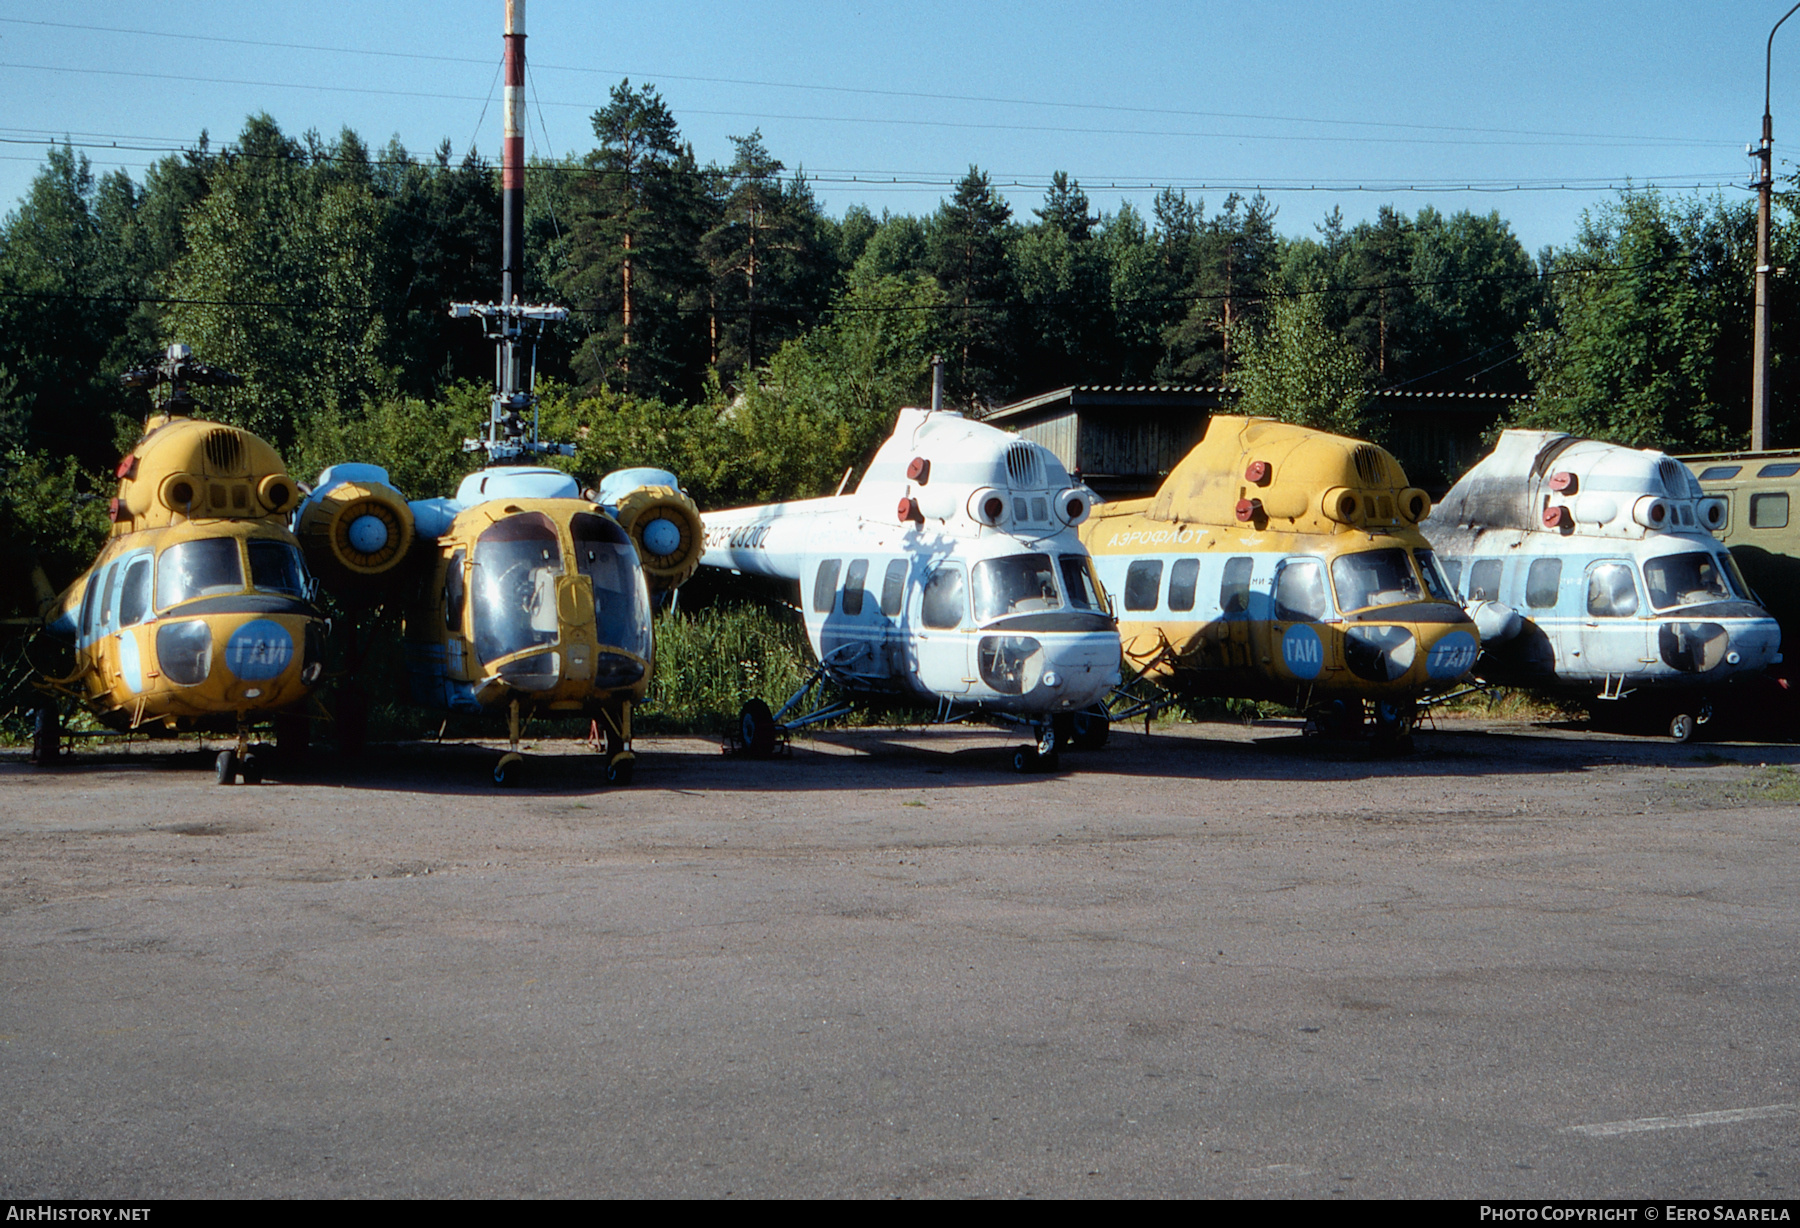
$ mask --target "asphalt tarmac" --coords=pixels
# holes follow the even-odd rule
[[[53,772],[0,753],[0,1198],[600,1196],[1794,1198],[1800,1186],[1800,746],[1643,741],[1521,724],[1451,721],[1398,760],[1304,742],[1283,726],[1140,726],[1050,775],[1014,776],[1006,738],[983,730],[834,732],[772,763],[732,760],[701,739],[642,739],[635,785],[607,790],[598,758],[576,744],[541,745],[523,787],[499,791],[486,780],[497,751],[472,744],[382,746],[355,769],[322,763],[296,779],[222,789],[195,752],[88,750]]]

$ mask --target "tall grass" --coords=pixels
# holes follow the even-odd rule
[[[813,666],[798,615],[757,605],[713,605],[692,612],[676,611],[659,615],[655,625],[656,660],[654,678],[645,705],[634,716],[634,726],[646,732],[716,732],[732,725],[746,700],[760,696],[774,712],[797,690]]]

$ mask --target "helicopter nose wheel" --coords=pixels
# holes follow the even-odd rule
[[[635,756],[630,752],[623,752],[611,758],[604,773],[608,785],[623,787],[631,785],[634,770]]]
[[[1022,745],[1015,750],[1012,762],[1013,770],[1018,773],[1049,772],[1057,770],[1059,763],[1059,743],[1055,723],[1044,725],[1039,731],[1039,739],[1036,745]]]

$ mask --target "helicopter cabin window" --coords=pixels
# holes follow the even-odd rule
[[[1180,559],[1173,564],[1170,571],[1169,594],[1169,607],[1171,611],[1190,611],[1194,609],[1199,566],[1199,559]]]
[[[846,569],[843,596],[843,613],[848,616],[859,616],[863,610],[866,583],[869,561],[865,559],[852,560]]]
[[[1698,475],[1698,480],[1703,481],[1725,480],[1737,476],[1741,469],[1742,465],[1723,465],[1708,467]]]
[[[1800,463],[1788,462],[1766,464],[1759,469],[1756,476],[1760,478],[1781,477],[1791,477],[1800,472]]]
[[[904,588],[908,565],[905,559],[895,559],[888,563],[884,578],[881,600],[881,611],[886,617],[893,618],[900,614],[904,598]]]
[[[1024,554],[984,560],[975,564],[972,571],[972,585],[976,620],[982,622],[1012,614],[1037,612],[1061,608],[1061,602],[1050,557],[1046,554]]]
[[[1241,556],[1229,559],[1226,563],[1221,584],[1220,603],[1222,613],[1227,616],[1247,614],[1250,607],[1250,583],[1255,561],[1249,557]]]
[[[1138,560],[1131,564],[1127,573],[1124,598],[1125,608],[1130,611],[1147,611],[1157,609],[1163,565],[1161,560]]]
[[[622,528],[608,517],[578,512],[570,521],[577,571],[589,580],[593,593],[597,638],[600,645],[620,648],[645,658],[650,656],[649,598],[636,550]]]
[[[842,562],[840,559],[828,559],[821,563],[815,578],[812,603],[814,611],[820,613],[830,613],[834,606],[838,578]]]
[[[451,556],[447,568],[444,587],[445,599],[445,618],[446,630],[460,633],[466,597],[464,566],[467,552],[459,547]]]
[[[133,559],[128,566],[121,586],[120,607],[120,626],[133,626],[142,622],[149,611],[150,596],[151,558],[146,554]]]
[[[1424,593],[1404,550],[1392,548],[1341,555],[1333,562],[1331,571],[1341,609],[1354,610],[1398,604],[1423,599]]]
[[[1497,559],[1484,559],[1474,561],[1470,569],[1468,597],[1471,601],[1498,601],[1500,597],[1500,586],[1502,567],[1502,561]]]
[[[1446,575],[1434,552],[1429,550],[1415,551],[1415,559],[1427,593],[1433,600],[1451,602],[1455,600],[1455,582]]]
[[[156,608],[161,611],[194,598],[241,592],[244,587],[242,566],[237,538],[226,537],[191,540],[168,546],[157,559],[155,580]]]
[[[563,574],[563,558],[555,528],[545,514],[522,511],[493,523],[476,541],[471,581],[476,652],[483,661],[493,661],[539,645],[557,642],[558,633],[556,580]]]
[[[1327,616],[1330,608],[1325,586],[1323,566],[1318,560],[1303,559],[1285,562],[1281,567],[1276,580],[1275,599],[1277,619],[1287,621],[1317,621]]]
[[[1561,560],[1541,558],[1533,561],[1528,571],[1526,597],[1527,605],[1532,608],[1541,609],[1554,607],[1557,602],[1562,564]]]
[[[1594,566],[1589,575],[1587,614],[1596,617],[1628,617],[1637,614],[1639,602],[1632,569],[1627,563],[1602,563]]]
[[[926,628],[939,629],[955,628],[961,624],[967,609],[964,591],[964,576],[961,566],[946,565],[936,568],[925,585],[921,600],[921,620]]]
[[[300,552],[293,546],[283,542],[253,539],[247,542],[252,585],[256,590],[282,593],[302,598],[307,590],[306,574]]]
[[[1732,593],[1718,559],[1712,553],[1703,551],[1664,556],[1644,561],[1643,568],[1652,606],[1660,610],[1674,606],[1731,599]]]
[[[1789,497],[1786,492],[1752,494],[1750,502],[1750,525],[1754,528],[1784,528],[1789,524]]]
[[[1463,566],[1461,559],[1441,559],[1437,561],[1445,575],[1449,584],[1452,596],[1460,590]]]
[[[1104,611],[1105,603],[1089,557],[1075,555],[1064,555],[1059,557],[1064,590],[1070,607],[1079,610]]]

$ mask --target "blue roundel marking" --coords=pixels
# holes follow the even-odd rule
[[[1317,678],[1323,667],[1323,646],[1317,633],[1309,626],[1297,624],[1288,628],[1282,639],[1282,652],[1285,665],[1295,676],[1305,679]]]
[[[1441,638],[1430,650],[1427,659],[1427,675],[1433,679],[1453,679],[1459,677],[1473,667],[1478,651],[1478,646],[1474,637],[1465,632],[1454,631]]]
[[[226,647],[225,662],[232,674],[243,680],[265,680],[279,676],[293,660],[294,648],[290,634],[279,624],[269,619],[257,619],[243,625],[233,632]]]

